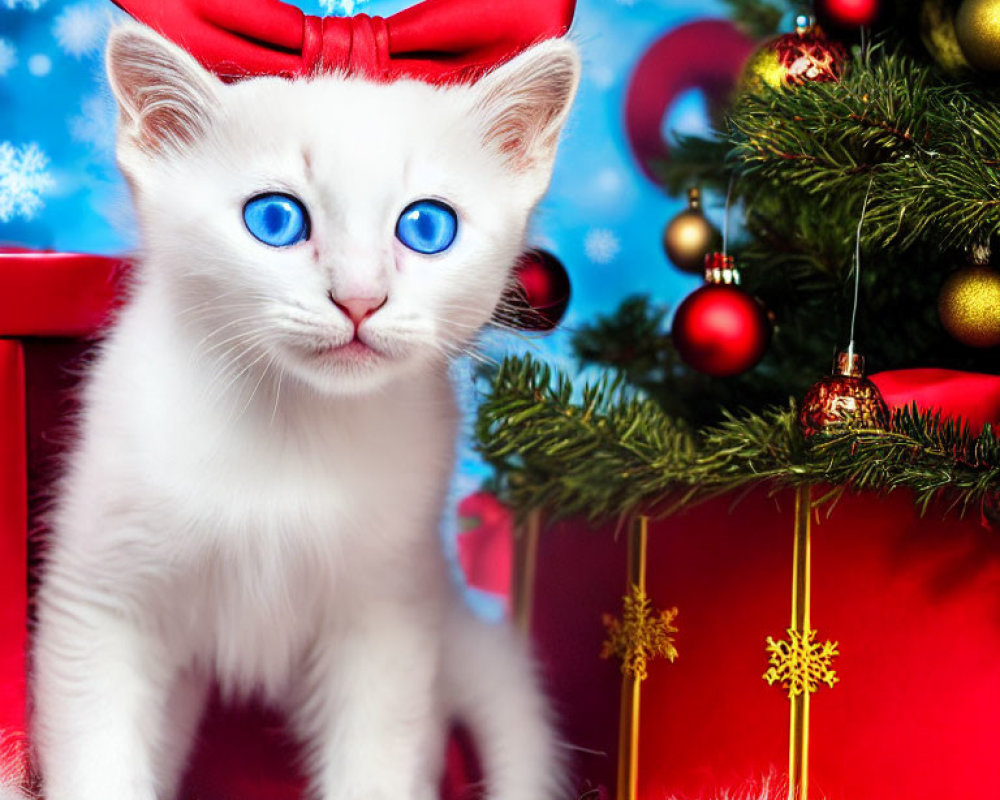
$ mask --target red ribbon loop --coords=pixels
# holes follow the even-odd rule
[[[537,42],[565,34],[572,20],[576,0],[425,0],[386,19],[362,14],[352,17],[312,17],[278,0],[248,0],[236,5],[229,0],[114,0],[123,10],[184,47],[207,68],[226,80],[258,75],[311,75],[335,70],[383,81],[404,77],[439,83],[472,79]]]

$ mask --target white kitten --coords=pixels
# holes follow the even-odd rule
[[[502,800],[546,799],[558,792],[558,758],[530,660],[515,635],[472,620],[454,594],[436,532],[452,461],[456,416],[446,364],[490,317],[509,278],[531,211],[547,187],[560,130],[579,79],[575,47],[561,39],[538,44],[472,85],[437,87],[409,80],[382,85],[336,75],[294,82],[268,76],[224,86],[180,49],[143,28],[128,25],[111,34],[106,62],[121,112],[117,158],[133,189],[145,244],[134,291],[89,378],[79,444],[67,466],[43,582],[35,647],[35,737],[47,800],[167,800],[174,796],[210,680],[231,696],[256,695],[285,710],[308,749],[314,795],[322,800],[431,800],[436,796],[448,719],[467,723],[481,751],[490,797]]]

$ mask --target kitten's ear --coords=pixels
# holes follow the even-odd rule
[[[111,87],[120,107],[122,134],[130,139],[143,151],[155,153],[180,150],[195,141],[205,130],[212,110],[218,103],[217,93],[218,80],[200,66],[194,58],[180,48],[144,26],[128,24],[116,28],[109,37],[106,53],[106,66]]]
[[[532,47],[483,77],[476,85],[479,95],[477,110],[483,122],[483,133],[486,143],[497,148],[511,168],[519,172],[551,167],[562,127],[568,115],[580,78],[580,60],[575,46],[564,38],[545,41]]]

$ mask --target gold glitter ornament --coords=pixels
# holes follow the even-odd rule
[[[664,249],[670,261],[681,271],[702,275],[706,254],[719,248],[721,244],[719,234],[706,217],[701,207],[700,189],[692,187],[688,194],[689,207],[672,219],[665,228],[663,238]]]
[[[955,33],[958,44],[967,60],[975,67],[984,71],[1000,71],[1000,0],[963,0],[955,17]]]
[[[1000,274],[987,266],[972,266],[959,269],[947,279],[941,289],[938,300],[938,311],[942,325],[952,337],[967,346],[981,348],[1000,346]]]

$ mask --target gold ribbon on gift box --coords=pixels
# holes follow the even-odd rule
[[[622,683],[619,732],[617,800],[635,800],[637,794],[639,729],[641,684],[648,675],[648,661],[657,658],[665,658],[673,662],[678,656],[672,634],[678,632],[673,623],[678,613],[677,607],[661,611],[654,609],[646,593],[646,572],[648,537],[648,517],[639,517],[634,524],[628,543],[628,590],[623,599],[623,612],[620,620],[607,614],[602,618],[608,634],[601,653],[602,658],[616,657],[621,661]]]
[[[787,640],[766,639],[770,666],[762,677],[770,684],[781,683],[791,701],[789,731],[789,800],[808,800],[808,752],[810,697],[823,684],[832,687],[839,681],[831,662],[839,654],[837,642],[819,641],[810,621],[811,577],[811,490],[805,486],[796,490],[791,617]],[[646,593],[646,569],[648,538],[648,517],[639,517],[635,522],[628,541],[628,590],[623,600],[622,618],[603,617],[608,633],[601,655],[621,659],[623,675],[620,712],[618,782],[615,800],[636,800],[638,780],[638,753],[641,685],[648,673],[648,660],[662,656],[672,661],[678,656],[672,637],[677,610],[655,611]],[[541,528],[541,513],[532,511],[517,540],[515,583],[513,589],[515,621],[525,633],[529,630],[538,541]]]
[[[636,800],[638,780],[638,754],[641,683],[648,675],[648,662],[657,658],[665,658],[672,662],[678,655],[672,635],[678,631],[673,624],[678,613],[676,608],[661,611],[655,609],[646,593],[646,580],[648,537],[648,517],[638,517],[629,534],[627,556],[627,590],[622,602],[623,608],[620,619],[606,613],[602,619],[608,633],[601,652],[601,658],[617,658],[621,661],[622,681],[619,728],[617,800]],[[513,616],[516,624],[526,635],[529,631],[535,579],[538,542],[542,525],[541,512],[533,511],[517,534],[513,593]]]
[[[789,742],[789,800],[808,800],[808,749],[810,697],[823,683],[832,688],[839,679],[832,667],[832,661],[838,654],[838,642],[816,642],[817,633],[810,624],[811,572],[811,492],[808,486],[796,489],[794,536],[791,627],[787,629],[788,640],[776,640],[767,636],[767,648],[770,666],[762,677],[771,685],[779,683],[786,689],[791,702]]]
[[[515,532],[515,540],[514,565],[511,590],[512,604],[512,617],[515,627],[526,636],[530,633],[537,565],[537,553],[542,524],[542,513],[538,509],[530,511],[524,524],[518,527]]]

